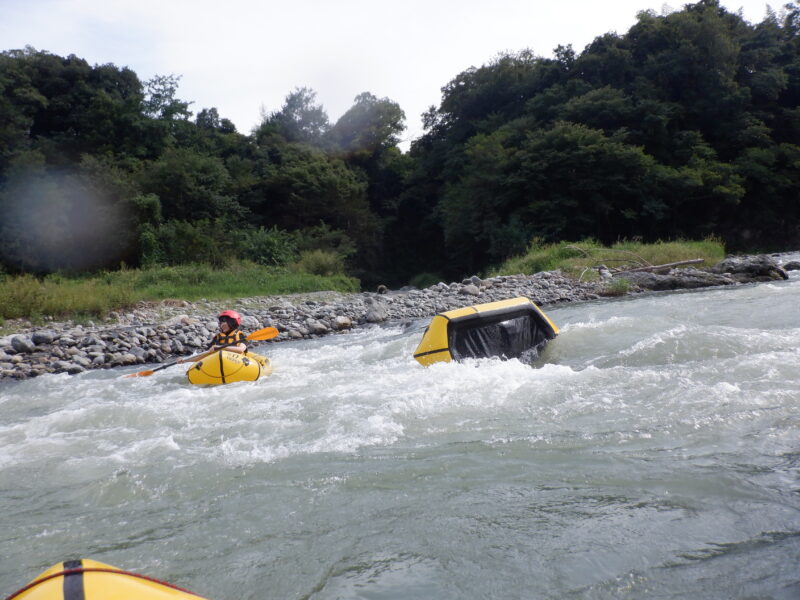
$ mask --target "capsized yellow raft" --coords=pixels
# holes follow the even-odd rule
[[[256,381],[259,377],[271,375],[272,371],[271,364],[266,357],[250,352],[242,354],[224,350],[220,350],[194,363],[186,372],[189,382],[193,384],[222,384],[243,381]]]
[[[459,361],[468,358],[484,358],[489,357],[520,358],[529,362],[534,360],[545,344],[559,333],[559,329],[536,304],[525,296],[472,306],[440,313],[433,317],[414,353],[414,358],[424,366],[439,362]]]
[[[142,575],[125,571],[103,563],[89,559],[62,561],[42,573],[26,586],[6,598],[6,600],[187,600],[203,600],[200,596],[176,586]]]

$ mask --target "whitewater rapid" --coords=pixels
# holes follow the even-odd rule
[[[7,595],[56,562],[71,558],[91,558],[164,579],[215,600],[258,598],[644,598],[800,597],[800,277],[784,282],[590,302],[544,309],[562,331],[534,366],[493,359],[421,367],[411,358],[426,322],[375,327],[314,340],[260,345],[276,370],[269,379],[212,388],[190,387],[179,365],[143,378],[120,378],[132,368],[44,376],[0,387],[0,591]]]

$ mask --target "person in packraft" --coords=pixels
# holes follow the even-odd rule
[[[223,349],[227,351],[243,354],[247,352],[247,339],[244,333],[239,330],[241,322],[241,316],[238,312],[231,310],[224,310],[218,316],[218,322],[219,332],[214,335],[208,348],[208,351],[190,359],[179,359],[177,363],[194,362],[201,359],[218,350]]]

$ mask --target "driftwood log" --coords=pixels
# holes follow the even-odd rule
[[[637,272],[645,272],[652,271],[690,264],[696,264],[704,262],[704,259],[698,258],[659,265],[655,265],[633,268],[630,269],[614,270],[613,274],[615,275],[624,273]]]

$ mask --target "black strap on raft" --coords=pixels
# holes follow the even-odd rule
[[[82,560],[70,560],[63,563],[65,572],[75,571],[65,575],[63,579],[63,600],[85,600],[85,596],[82,565]]]
[[[447,352],[451,349],[447,348],[442,348],[440,349],[432,350],[418,353],[414,354],[414,358],[416,358],[433,354],[444,352]]]

